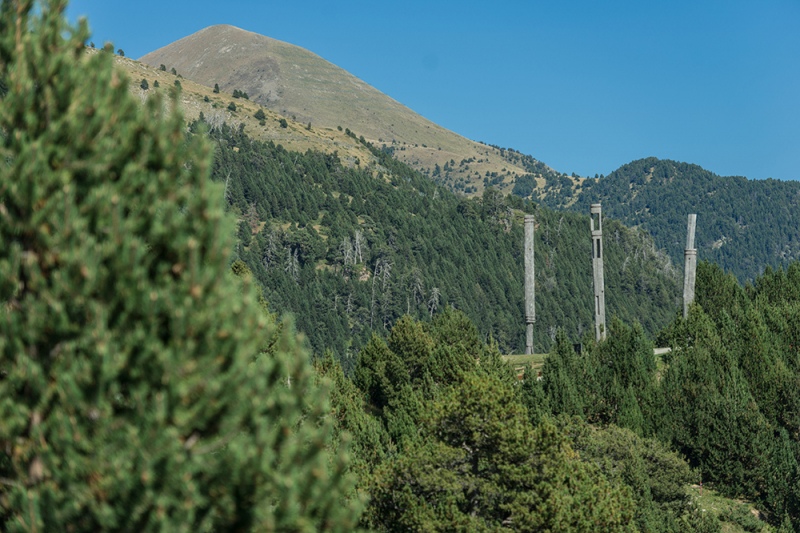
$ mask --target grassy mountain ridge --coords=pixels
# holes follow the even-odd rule
[[[376,146],[386,145],[401,160],[451,189],[470,194],[480,194],[487,184],[508,193],[518,177],[527,176],[540,186],[544,186],[544,175],[532,171],[501,148],[469,140],[426,119],[347,72],[305,49],[228,25],[219,25],[206,28],[142,57],[140,61],[155,67],[163,65],[198,83],[211,87],[215,84],[228,93],[238,90],[245,91],[254,102],[300,123],[330,129],[340,127],[352,130]]]

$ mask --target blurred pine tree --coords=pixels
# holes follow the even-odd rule
[[[0,531],[91,531],[350,530],[356,521],[358,504],[345,501],[353,482],[345,475],[346,455],[331,458],[324,448],[331,434],[326,396],[314,383],[308,358],[287,326],[280,329],[260,307],[252,286],[242,291],[228,269],[235,226],[223,213],[222,189],[209,181],[210,149],[198,136],[187,142],[183,117],[154,94],[143,107],[129,92],[129,83],[114,69],[112,54],[86,49],[87,25],[72,28],[64,21],[65,1],[6,1],[0,3],[0,77],[8,89],[0,105],[0,412]],[[258,353],[270,336],[275,338],[270,353]]]

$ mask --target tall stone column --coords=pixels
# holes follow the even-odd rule
[[[606,339],[605,303],[604,290],[603,250],[602,237],[602,222],[601,203],[591,204],[590,211],[590,223],[592,243],[593,277],[595,316],[595,326],[596,340]]]
[[[525,353],[529,355],[533,353],[533,329],[535,321],[535,279],[534,275],[535,271],[534,266],[534,224],[535,220],[533,215],[525,215],[524,220],[524,258],[525,276],[524,280],[525,302],[526,340],[526,351]]]
[[[688,214],[687,241],[684,255],[685,259],[685,269],[683,299],[683,318],[687,317],[690,304],[694,301],[695,295],[695,285],[697,258],[697,252],[695,244],[696,214]]]

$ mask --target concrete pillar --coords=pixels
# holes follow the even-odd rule
[[[591,204],[590,211],[590,225],[592,241],[593,277],[595,314],[595,326],[596,340],[606,339],[605,302],[604,289],[603,251],[602,234],[602,222],[601,203]]]
[[[524,220],[524,258],[525,276],[524,280],[525,302],[526,340],[526,351],[525,353],[529,355],[533,353],[533,326],[535,322],[535,279],[534,275],[535,271],[534,266],[534,224],[535,220],[533,215],[525,215]]]
[[[685,269],[683,299],[683,318],[687,317],[690,304],[694,301],[695,295],[695,285],[697,258],[697,251],[695,247],[696,214],[688,214],[687,241],[684,255],[685,259]]]

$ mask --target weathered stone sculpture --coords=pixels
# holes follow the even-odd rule
[[[685,257],[685,272],[684,281],[683,300],[684,304],[683,309],[683,318],[687,317],[690,304],[694,301],[695,295],[695,284],[697,260],[697,252],[695,244],[696,214],[688,214],[687,242],[684,255]]]
[[[602,233],[602,222],[601,203],[591,204],[590,211],[590,223],[592,242],[593,276],[595,312],[595,326],[596,340],[605,339],[606,335],[605,307],[604,286],[603,254]]]
[[[535,220],[533,215],[525,215],[524,220],[524,258],[525,276],[524,280],[525,302],[526,338],[526,351],[525,353],[529,355],[533,353],[533,326],[535,322],[535,305],[534,250],[534,224]]]

